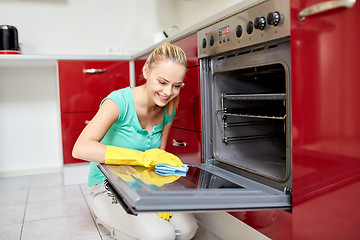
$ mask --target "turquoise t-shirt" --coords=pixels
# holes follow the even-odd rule
[[[167,116],[166,109],[164,112],[164,117],[162,123],[153,127],[153,129],[151,133],[141,128],[136,112],[131,87],[120,89],[109,94],[101,103],[101,104],[107,99],[113,100],[117,105],[119,109],[119,117],[110,128],[101,141],[103,144],[138,150],[143,151],[154,148],[159,148],[161,143],[161,134],[164,126],[172,121],[175,115],[175,110],[172,116]],[[88,178],[88,184],[90,187],[104,182],[104,176],[97,167],[98,163],[96,162],[90,162],[90,170]]]

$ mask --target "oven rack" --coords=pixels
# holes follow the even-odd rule
[[[263,93],[247,94],[221,93],[221,110],[216,110],[216,114],[221,116],[222,126],[222,141],[225,143],[240,141],[246,141],[257,140],[267,138],[278,138],[283,133],[270,133],[258,135],[247,134],[242,136],[227,136],[226,129],[230,127],[241,127],[251,125],[276,124],[271,121],[285,120],[287,116],[285,108],[286,102],[286,93],[269,93],[265,94]],[[250,118],[255,119],[243,122],[234,122],[227,118],[227,116]],[[238,107],[227,107],[231,105],[235,106],[229,102],[237,102],[235,101],[242,102]],[[258,102],[255,104],[249,102],[251,102]]]
[[[250,135],[246,136],[230,137],[223,136],[223,142],[226,143],[238,141],[251,140],[256,140],[260,139],[269,138],[282,137],[282,135],[278,134],[263,134],[261,135]]]
[[[286,94],[284,93],[266,94],[231,94],[221,93],[222,101],[225,99],[228,100],[253,100],[251,101],[258,100],[286,100]]]
[[[282,120],[286,119],[287,115],[288,114],[286,114],[282,116],[277,116],[259,115],[250,114],[240,113],[235,113],[227,112],[227,110],[225,109],[223,110],[217,110],[216,113],[221,115],[222,117],[225,116],[231,116],[242,117],[255,118],[272,119],[277,119]]]
[[[282,120],[286,118],[286,113],[280,112],[274,115],[268,113],[268,108],[260,109],[253,108],[249,109],[241,108],[243,109],[226,108],[224,102],[225,100],[232,101],[271,101],[275,100],[279,101],[284,101],[284,106],[286,99],[286,93],[279,93],[257,94],[233,94],[221,93],[221,110],[217,110],[216,113],[222,115],[222,117],[227,116],[245,117],[252,118],[275,119],[280,119]],[[272,114],[275,112],[271,111]],[[254,109],[256,110],[254,113]]]

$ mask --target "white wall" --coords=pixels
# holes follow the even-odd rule
[[[153,33],[167,27],[166,25],[172,25],[172,1],[162,0],[82,0],[0,0],[0,24],[6,24],[13,25],[18,29],[19,35],[19,41],[22,45],[22,54],[62,54],[80,55],[107,54],[110,48],[118,49],[119,54],[127,55],[143,49],[153,44]]]
[[[241,2],[246,0],[220,0],[222,1],[216,0],[175,0],[175,13],[176,19],[174,20],[180,29],[185,29],[193,24],[212,16],[212,15],[230,7],[237,3]]]
[[[36,54],[87,55],[116,53],[122,55],[132,54],[153,45],[153,35],[164,30],[170,35],[177,33],[168,31],[169,27],[176,25],[182,30],[242,0],[130,0],[24,0],[0,0],[0,24],[14,25],[19,30],[19,41],[22,45],[22,54]]]

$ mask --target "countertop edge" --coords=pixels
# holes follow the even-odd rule
[[[8,55],[0,55],[0,67],[55,67],[58,61],[67,60],[92,61],[131,61],[133,57],[129,56],[109,55],[33,55],[19,54],[15,55],[12,54]]]

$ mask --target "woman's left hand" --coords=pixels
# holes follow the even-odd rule
[[[176,167],[181,167],[184,165],[179,158],[175,155],[171,153],[165,151],[165,150],[155,148],[153,149],[149,149],[144,152],[144,155],[142,159],[143,163],[143,166],[148,167],[157,166],[155,165],[162,164],[167,164]]]

